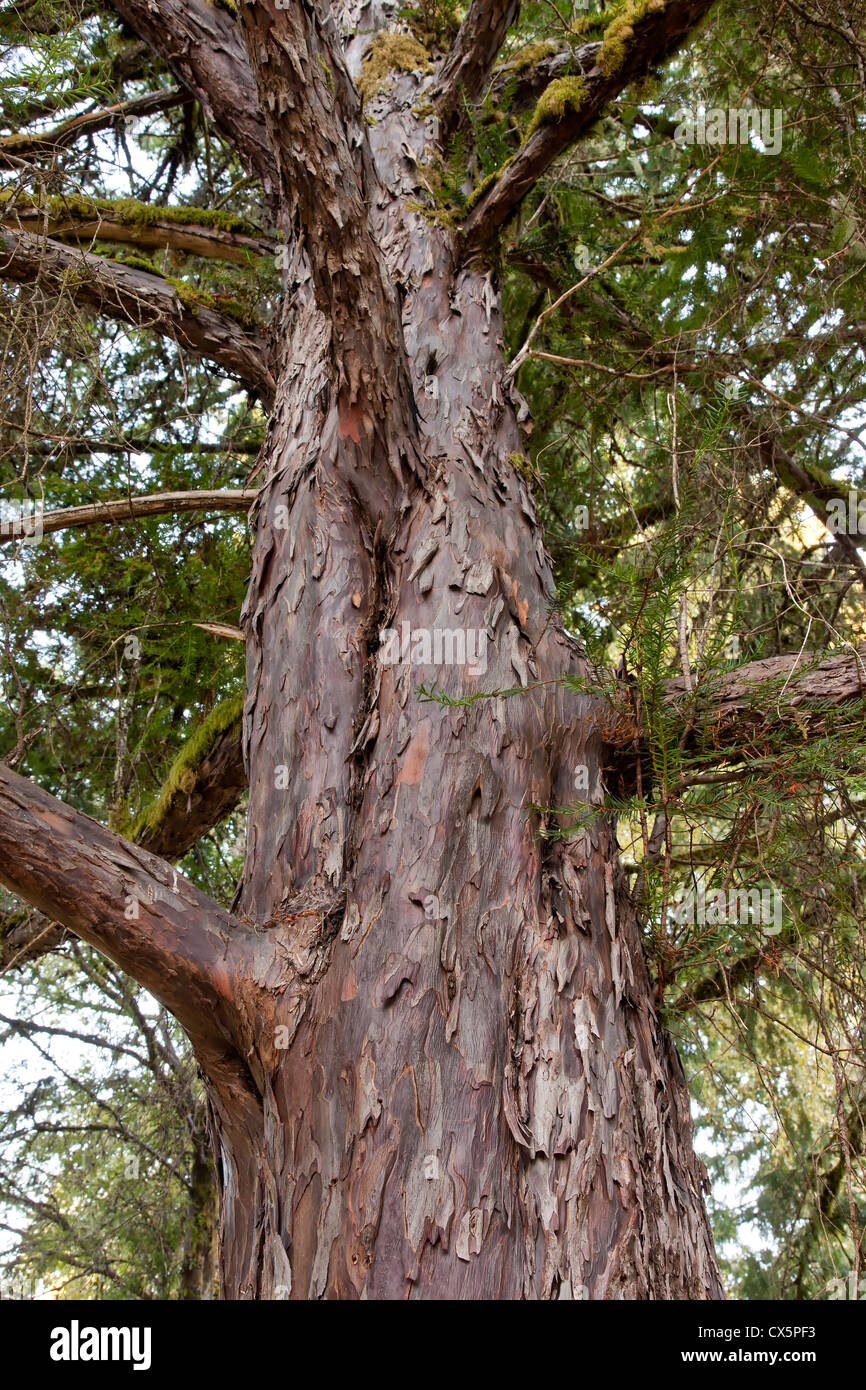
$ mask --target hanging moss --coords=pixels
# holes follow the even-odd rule
[[[551,82],[539,98],[534,112],[527,129],[525,139],[529,138],[540,126],[562,120],[569,111],[576,112],[580,109],[586,98],[586,87],[583,78],[571,76],[557,79]]]
[[[376,35],[362,61],[361,72],[357,85],[363,102],[370,100],[383,88],[392,72],[396,71],[411,72],[428,72],[432,67],[428,50],[417,40],[406,35],[384,32]]]
[[[138,816],[132,825],[131,838],[136,839],[145,834],[153,834],[159,831],[178,797],[189,795],[195,787],[197,776],[203,762],[213,750],[223,735],[240,720],[246,693],[242,690],[218,703],[180,750],[171,767],[157,799]]]

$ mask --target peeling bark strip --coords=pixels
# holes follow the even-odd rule
[[[168,279],[41,237],[0,228],[0,277],[20,283],[40,285],[55,292],[69,293],[76,302],[135,326],[167,334],[189,350],[211,359],[259,390],[266,402],[272,398],[274,382],[267,364],[267,351],[263,340],[230,318],[207,307],[187,308]]]
[[[284,308],[273,330],[276,387],[255,509],[252,577],[243,613],[247,660],[244,748],[251,788],[247,852],[235,919],[183,884],[177,901],[119,923],[114,904],[121,881],[164,886],[171,870],[6,772],[0,779],[2,881],[120,961],[172,1008],[190,1032],[206,1074],[221,1200],[221,1283],[226,1298],[715,1298],[721,1295],[681,1066],[655,1015],[638,930],[607,819],[564,840],[544,840],[530,807],[569,804],[577,766],[590,769],[590,800],[604,800],[599,707],[557,681],[586,671],[582,654],[551,615],[556,596],[533,502],[514,460],[522,446],[502,349],[501,287],[494,272],[463,263],[459,240],[420,211],[421,167],[444,133],[432,104],[436,73],[395,72],[361,109],[352,79],[377,28],[396,21],[396,0],[349,0],[334,13],[311,4],[242,0],[237,24],[202,0],[114,0],[264,178],[287,243]],[[663,53],[708,6],[699,0],[635,0],[640,11],[615,78],[590,75],[592,111]],[[472,3],[444,81],[481,82],[513,8]],[[381,661],[379,633],[485,633],[485,662]],[[520,154],[478,207],[476,227],[495,228],[526,188]],[[527,141],[536,176],[582,125]],[[445,707],[420,697],[433,684],[454,700],[518,684],[526,695]],[[96,295],[100,308],[132,303],[115,267]]]

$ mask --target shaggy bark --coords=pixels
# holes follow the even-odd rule
[[[190,1032],[207,1078],[220,1193],[222,1295],[232,1298],[713,1298],[721,1295],[681,1067],[655,1015],[636,919],[618,863],[614,827],[601,810],[603,749],[596,703],[557,684],[558,676],[584,673],[583,655],[553,614],[554,588],[522,462],[518,417],[507,387],[496,273],[463,261],[456,236],[421,210],[421,165],[441,132],[424,110],[436,77],[396,73],[362,111],[353,84],[365,47],[392,7],[345,7],[346,41],[323,8],[243,2],[237,24],[195,0],[124,1],[116,6],[163,53],[168,19],[220,38],[217,54],[179,43],[165,59],[189,89],[244,92],[243,112],[209,107],[278,199],[288,249],[283,316],[275,334],[277,383],[256,508],[252,577],[242,619],[248,640],[245,746],[250,792],[247,856],[234,920],[182,886],[181,903],[127,936],[114,920],[118,875],[143,855],[5,773],[11,826],[0,834],[3,882],[117,958],[172,1008]],[[706,4],[658,0],[618,77],[604,79],[605,100],[677,40]],[[383,662],[379,633],[460,633],[477,663]],[[591,830],[549,840],[550,807],[569,803],[580,767],[601,813]],[[488,233],[516,202],[481,202]],[[36,857],[14,851],[15,829],[40,846]],[[527,693],[506,701],[494,693],[518,683]],[[494,53],[467,45],[485,71]],[[251,69],[260,101],[248,100]],[[251,67],[237,52],[243,32]]]

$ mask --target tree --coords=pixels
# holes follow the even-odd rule
[[[0,1187],[4,1229],[15,1233],[3,1258],[2,1290],[33,1289],[41,1282],[56,1298],[161,1299],[212,1299],[216,1283],[217,1199],[206,1126],[205,1100],[193,1059],[177,1026],[164,1010],[152,1009],[123,973],[78,941],[67,952],[20,981],[14,1018],[2,1018],[3,1046],[23,1054],[5,1073],[7,1086],[15,1084],[15,1100],[0,1124],[3,1176]],[[75,1027],[68,1026],[69,1013],[77,1014]]]
[[[170,866],[193,841],[169,842],[165,825],[198,795],[196,830],[213,823],[238,799],[236,709],[222,709],[197,756],[178,768],[155,815],[124,827],[129,717],[118,719],[113,830],[5,767],[0,775],[0,878],[13,893],[114,960],[181,1021],[205,1077],[220,1196],[220,1284],[225,1297],[718,1298],[722,1290],[704,1203],[705,1172],[693,1149],[689,1097],[677,1053],[659,1017],[665,979],[651,979],[604,786],[617,776],[617,755],[657,733],[657,710],[602,675],[562,616],[523,448],[528,411],[513,382],[520,363],[540,361],[538,303],[510,367],[504,352],[498,237],[542,179],[630,88],[677,54],[711,10],[710,0],[633,0],[496,69],[517,5],[473,0],[459,23],[447,4],[411,10],[240,3],[236,14],[201,0],[115,0],[115,13],[172,77],[144,109],[184,116],[193,100],[260,190],[265,231],[211,211],[107,199],[17,195],[2,233],[4,279],[168,339],[239,378],[270,415],[254,478],[252,572],[241,615],[246,665],[242,750],[249,797],[244,875],[229,910]],[[104,256],[99,241],[235,263],[275,250],[282,279],[267,333],[225,290],[194,290],[141,257]],[[664,703],[680,750],[715,723],[738,751],[751,738],[747,671],[732,688],[696,687],[687,663]],[[821,719],[830,701],[860,708],[862,657],[788,658],[775,689]],[[2,147],[12,173],[114,119],[116,102]],[[486,114],[501,79],[522,122],[499,121],[503,158],[482,178]],[[144,503],[125,485],[129,516],[215,505],[203,486]],[[662,780],[663,810],[646,841],[647,864],[664,848],[672,797],[710,777]],[[662,578],[675,589],[689,516],[673,476],[677,552]],[[607,305],[597,319],[633,344],[642,331],[632,312]],[[646,643],[671,636],[659,597],[642,600]],[[790,480],[797,466],[769,434],[759,437],[770,464]],[[82,502],[67,525],[113,519]],[[648,593],[662,567],[658,552],[636,579]],[[134,696],[141,653],[129,647]],[[14,760],[28,744],[21,714]],[[215,506],[241,506],[235,486]],[[625,249],[650,235],[641,222]]]

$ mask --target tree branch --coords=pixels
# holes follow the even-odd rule
[[[500,103],[508,92],[509,112],[514,113],[524,111],[536,101],[552,80],[568,74],[574,63],[574,51],[570,45],[557,49],[551,44],[551,51],[545,53],[534,62],[523,64],[519,51],[510,59],[496,65],[491,76],[490,95],[494,103]]]
[[[200,102],[216,129],[233,145],[247,169],[261,180],[268,201],[277,191],[276,167],[267,140],[257,92],[239,27],[229,14],[208,0],[108,0],[114,10],[164,62],[177,79]]]
[[[42,238],[0,229],[0,278],[26,284],[37,283],[49,290],[69,293],[76,302],[142,329],[148,329],[170,336],[183,347],[208,358],[259,391],[266,402],[271,403],[275,386],[268,365],[264,339],[244,329],[238,322],[209,307],[182,302],[183,289],[160,276]]]
[[[80,243],[89,243],[95,240],[131,244],[146,250],[164,249],[246,265],[253,256],[276,256],[280,244],[272,239],[195,221],[195,215],[202,210],[170,207],[163,209],[150,204],[72,201],[50,199],[48,208],[32,205],[5,205],[0,223],[14,229]]]
[[[178,87],[172,87],[114,104],[106,108],[80,114],[64,122],[51,131],[38,134],[22,133],[0,137],[0,168],[16,168],[22,159],[46,155],[52,155],[84,134],[93,134],[112,126],[120,119],[169,110],[189,100],[185,91]]]
[[[682,676],[664,683],[664,705],[681,716],[684,728],[689,728],[688,747],[699,747],[708,762],[745,761],[757,742],[763,748],[768,738],[788,727],[814,733],[826,725],[829,711],[849,709],[855,719],[861,706],[866,720],[866,644],[855,651],[850,650],[819,660],[808,652],[753,661],[738,669],[702,679],[690,693]],[[609,707],[602,732],[608,750],[607,775],[618,779],[622,788],[634,788],[635,762],[648,758],[647,731],[637,709],[625,703]]]
[[[241,490],[198,491],[156,494],[125,498],[67,508],[27,517],[23,526],[17,522],[0,521],[0,546],[18,537],[21,533],[32,534],[37,530],[46,533],[83,527],[93,524],[162,515],[201,511],[247,512],[258,494],[255,489]]]
[[[132,831],[132,841],[149,852],[173,863],[181,860],[194,845],[237,806],[248,784],[243,760],[241,714],[236,716],[216,737],[200,760],[185,758],[183,779],[169,777],[166,789],[150,809],[140,817]],[[64,939],[65,929],[40,912],[7,913],[0,923],[0,973],[24,965],[57,948]],[[200,736],[200,730],[191,736],[193,740]],[[178,758],[183,760],[184,748]]]
[[[515,211],[520,202],[552,164],[599,117],[605,107],[632,81],[647,74],[654,64],[669,56],[709,10],[714,0],[648,0],[630,0],[614,20],[601,43],[585,45],[574,51],[574,65],[581,78],[580,87],[570,89],[558,112],[539,112],[540,122],[521,147],[471,209],[463,227],[466,248],[473,251],[490,239]]]
[[[682,677],[666,682],[665,700],[668,705],[684,709],[691,707],[697,733],[712,731],[734,747],[747,744],[757,729],[766,730],[783,722],[799,722],[820,720],[829,709],[866,700],[866,648],[864,644],[857,652],[849,650],[818,661],[809,652],[761,659],[702,683],[690,695]]]
[[[233,1046],[222,1006],[231,991],[233,969],[247,946],[248,930],[162,861],[57,800],[0,763],[0,883],[110,957],[162,1002],[182,1023],[202,1059],[219,1070],[220,1061]]]
[[[434,98],[445,133],[452,126],[462,99],[474,101],[480,93],[504,40],[508,29],[516,18],[520,7],[520,0],[472,0],[450,51],[440,69]]]

